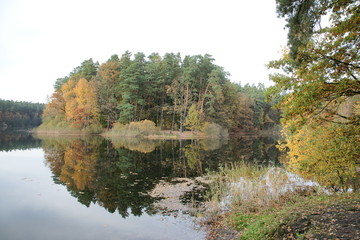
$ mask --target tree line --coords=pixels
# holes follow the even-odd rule
[[[116,122],[123,124],[146,119],[153,121],[161,129],[184,131],[193,127],[185,122],[192,118],[191,125],[197,124],[200,126],[206,122],[215,123],[233,131],[252,131],[272,127],[279,122],[279,112],[271,108],[274,103],[265,103],[265,87],[261,84],[257,86],[247,84],[243,86],[231,82],[228,78],[229,74],[221,67],[215,64],[212,56],[207,54],[181,57],[179,53],[167,53],[161,57],[157,52],[147,56],[140,52],[133,54],[127,51],[120,56],[114,54],[104,63],[100,64],[90,59],[84,61],[67,76],[57,79],[54,85],[55,90],[44,110],[43,127],[72,127],[82,129],[112,128]]]
[[[6,100],[0,99],[0,131],[15,129],[24,129],[38,127],[41,123],[41,116],[45,105],[40,103],[22,102],[10,100]]]

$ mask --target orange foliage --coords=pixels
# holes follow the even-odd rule
[[[97,123],[99,115],[99,112],[97,104],[97,98],[96,89],[94,85],[82,77],[77,83],[71,79],[66,83],[62,86],[62,90],[65,101],[65,111],[66,119],[71,122],[73,127],[81,128],[89,126],[93,123]]]
[[[60,91],[58,90],[56,90],[52,95],[44,111],[43,115],[46,117],[54,118],[58,116],[62,116],[62,118],[65,114],[65,101]]]

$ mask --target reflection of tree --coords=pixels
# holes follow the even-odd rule
[[[54,177],[56,183],[65,184],[73,196],[78,198],[79,202],[87,206],[89,206],[94,201],[96,177],[96,163],[98,160],[98,151],[97,147],[103,139],[95,137],[90,138],[42,138],[42,142],[46,161],[55,176]]]
[[[36,139],[35,139],[27,132],[13,132],[9,131],[9,132],[4,131],[0,131],[0,151],[24,150],[25,150],[33,148],[39,148],[40,146],[40,140]]]
[[[202,164],[203,160],[203,155],[201,151],[202,149],[202,144],[201,146],[198,140],[194,140],[190,142],[192,143],[188,145],[184,148],[184,154],[187,160],[187,163],[190,169],[195,170],[199,176],[203,174]]]
[[[135,138],[129,137],[131,138],[121,137],[112,137],[111,140],[112,144],[117,148],[126,148],[133,151],[137,151],[145,153],[149,153],[155,150],[156,147],[159,146],[159,141],[149,140],[139,138]]]
[[[162,176],[158,176],[155,170],[158,161],[151,162],[147,155],[143,153],[134,151],[135,152],[122,148],[118,149],[113,149],[112,157],[105,156],[106,160],[101,162],[98,167],[98,181],[99,187],[98,198],[100,201],[102,206],[111,212],[115,212],[116,210],[124,217],[128,216],[128,209],[131,209],[132,214],[136,216],[141,214],[144,210],[146,210],[154,200],[147,193],[153,188],[157,181]]]
[[[67,145],[65,148],[64,159],[64,164],[61,173],[60,178],[61,182],[70,183],[70,185],[75,185],[78,190],[82,191],[86,189],[93,189],[92,183],[93,185],[96,171],[95,172],[96,163],[98,159],[98,152],[95,146],[87,143],[81,140],[74,140],[71,145]]]
[[[43,143],[46,159],[55,176],[55,180],[59,181],[59,183],[66,184],[68,189],[74,197],[78,198],[79,202],[87,206],[96,202],[110,212],[118,211],[123,217],[127,217],[129,208],[134,215],[141,215],[142,211],[148,207],[154,200],[146,194],[154,185],[153,180],[157,178],[151,175],[150,171],[148,175],[144,169],[149,163],[149,161],[141,161],[143,153],[135,152],[125,149],[115,149],[110,142],[100,138],[94,138],[90,139],[66,139],[62,141],[49,139],[44,139]]]
[[[128,216],[130,212],[134,215],[140,215],[145,211],[150,211],[152,203],[156,200],[149,194],[160,180],[165,178],[186,177],[194,177],[200,175],[207,169],[216,170],[220,163],[238,160],[245,156],[250,159],[253,154],[248,152],[251,148],[253,141],[239,141],[222,146],[219,142],[215,142],[199,140],[181,140],[157,141],[155,145],[151,145],[152,151],[139,151],[146,148],[144,141],[138,145],[114,145],[113,143],[100,137],[82,138],[66,138],[43,138],[42,143],[45,154],[46,163],[54,174],[54,181],[67,187],[72,196],[76,197],[80,203],[88,206],[92,203],[97,203],[112,213],[117,212],[124,217]],[[137,143],[133,140],[132,144]]]

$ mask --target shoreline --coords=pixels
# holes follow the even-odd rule
[[[207,135],[201,132],[196,133],[189,131],[185,131],[181,132],[179,131],[163,130],[153,133],[142,135],[141,133],[137,134],[131,134],[111,133],[107,130],[101,131],[103,132],[93,133],[75,129],[54,129],[50,130],[34,129],[31,130],[22,130],[20,131],[28,132],[35,135],[50,136],[101,136],[107,138],[139,138],[147,140],[185,140],[208,139],[224,139],[240,137],[246,137],[251,138],[271,136],[276,136],[280,137],[280,133],[273,132],[269,133],[267,130],[234,132],[230,132],[229,136],[225,137],[212,135]]]

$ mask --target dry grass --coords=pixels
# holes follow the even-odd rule
[[[302,179],[288,172],[281,168],[270,166],[262,166],[249,163],[241,162],[221,167],[219,172],[215,173],[209,173],[207,177],[211,179],[210,189],[207,203],[212,212],[217,214],[226,210],[231,210],[235,209],[244,213],[253,212],[260,212],[262,209],[276,206],[291,201],[298,196],[318,191],[316,184]]]

